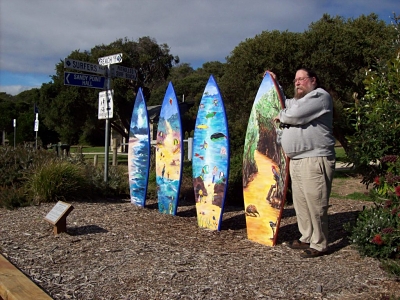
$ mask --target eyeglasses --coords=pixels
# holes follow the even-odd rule
[[[309,77],[298,77],[300,78],[295,78],[293,81],[293,83],[296,83],[297,81],[302,82],[306,80],[307,78],[311,78]]]

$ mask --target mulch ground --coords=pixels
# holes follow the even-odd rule
[[[293,206],[286,206],[281,224],[277,247],[268,247],[247,240],[243,207],[226,206],[221,231],[211,231],[199,228],[196,219],[195,204],[189,201],[181,201],[177,216],[159,214],[156,201],[148,201],[146,208],[138,208],[128,201],[70,202],[74,207],[67,219],[67,232],[54,236],[52,225],[43,219],[53,207],[54,203],[11,210],[0,209],[0,252],[55,299],[364,299],[395,299],[400,296],[400,284],[381,269],[379,261],[371,258],[361,257],[349,242],[343,224],[354,220],[367,202],[332,198],[330,212],[330,246],[328,255],[311,259],[301,259],[298,251],[288,248],[284,243],[299,237]]]

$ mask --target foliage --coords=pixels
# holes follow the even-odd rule
[[[400,51],[395,58],[384,63],[377,71],[369,70],[366,73],[365,86],[366,92],[365,96],[360,99],[355,99],[354,106],[348,109],[349,122],[354,128],[354,134],[347,137],[349,146],[348,157],[351,162],[364,173],[364,182],[367,184],[371,183],[374,177],[378,174],[379,170],[375,166],[381,156],[400,153]]]
[[[86,164],[85,167],[86,172],[86,176],[89,182],[86,188],[86,197],[119,197],[129,195],[129,185],[128,178],[126,172],[126,166],[109,166],[108,171],[108,179],[106,184],[104,181],[104,166],[100,167],[95,167],[90,164]]]
[[[8,209],[13,209],[19,207],[27,206],[30,205],[30,200],[29,202],[27,198],[25,192],[23,188],[17,188],[14,186],[0,186],[0,207],[4,207]]]
[[[230,161],[229,180],[227,190],[226,201],[228,205],[238,205],[243,206],[244,201],[243,198],[242,170],[243,161],[241,155],[235,155],[230,157]]]
[[[104,183],[104,170],[86,162],[82,155],[75,155],[71,157],[57,157],[55,152],[43,150],[34,151],[28,148],[20,147],[13,149],[13,147],[0,147],[0,207],[5,207],[10,208],[28,205],[31,203],[37,203],[62,199],[86,200],[95,197],[106,197],[110,196],[115,197],[126,196],[129,192],[129,187],[126,172],[126,166],[109,166],[108,182]]]
[[[173,65],[179,62],[179,58],[171,55],[167,44],[158,45],[156,41],[149,37],[143,37],[134,42],[128,39],[119,39],[108,45],[97,45],[89,51],[82,52],[78,50],[72,52],[68,57],[73,59],[97,64],[97,58],[117,53],[123,53],[123,61],[120,65],[137,70],[137,80],[129,80],[118,78],[113,78],[111,87],[114,91],[113,103],[114,111],[114,117],[111,121],[111,128],[126,138],[129,131],[130,121],[133,105],[138,89],[142,87],[146,100],[150,97],[151,91],[156,87],[164,83]],[[97,119],[98,90],[78,87],[64,86],[64,64],[61,60],[56,66],[56,75],[52,76],[53,81],[43,85],[41,91],[39,105],[44,114],[44,123],[58,133],[63,143],[76,144],[79,140],[92,142],[94,144],[100,144],[104,142],[103,121]]]
[[[382,259],[400,259],[400,161],[400,157],[393,155],[386,156],[381,159],[381,165],[382,175],[375,178],[373,189],[370,194],[375,204],[373,207],[365,209],[358,217],[357,222],[352,226],[347,223],[346,228],[351,232],[350,239],[357,247],[361,254]],[[396,270],[395,265],[389,261],[386,261],[386,266],[392,270]],[[397,268],[397,275],[400,276],[400,268]]]
[[[28,193],[35,203],[50,202],[65,199],[76,199],[78,196],[82,198],[82,193],[86,184],[86,177],[82,169],[79,165],[70,163],[66,161],[55,159],[46,162],[38,166],[32,170],[32,174],[29,176],[26,187]]]

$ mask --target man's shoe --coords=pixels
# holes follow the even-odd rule
[[[299,257],[306,258],[312,258],[321,256],[326,254],[328,252],[326,251],[319,251],[315,249],[311,248],[307,249],[299,255],[301,256]]]
[[[301,240],[296,240],[292,241],[287,244],[288,246],[289,247],[293,249],[309,249],[310,245],[309,243],[305,243],[300,241]]]

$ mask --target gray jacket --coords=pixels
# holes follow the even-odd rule
[[[281,111],[279,115],[280,122],[290,125],[289,128],[284,128],[282,133],[281,142],[286,155],[292,159],[297,159],[309,157],[328,156],[335,155],[334,147],[335,143],[335,139],[333,135],[333,101],[328,92],[321,88],[317,88],[302,98],[298,99],[286,99],[285,104],[286,108]]]

